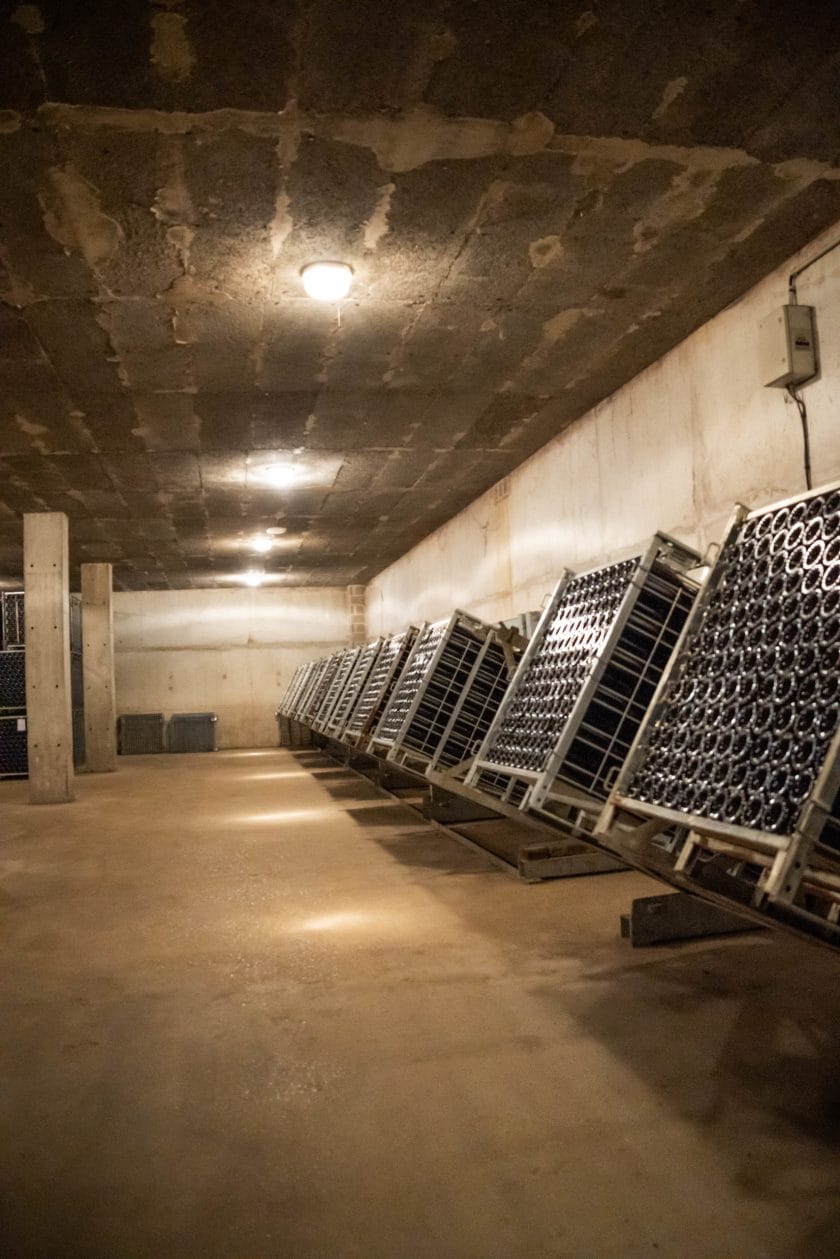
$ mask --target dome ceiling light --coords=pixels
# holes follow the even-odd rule
[[[294,485],[299,478],[300,474],[298,470],[290,464],[278,462],[266,465],[257,474],[258,479],[264,483],[276,489],[287,489]]]
[[[315,300],[329,302],[338,302],[346,296],[350,289],[353,277],[353,270],[348,264],[334,261],[324,261],[309,264],[302,269],[301,274],[304,289],[308,296]]]

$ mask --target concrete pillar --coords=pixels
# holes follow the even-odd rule
[[[89,772],[113,772],[116,768],[116,724],[112,600],[112,565],[108,563],[81,564],[86,767]]]
[[[73,799],[72,721],[69,640],[69,590],[68,523],[64,513],[26,513],[24,517],[24,576],[26,643],[26,689],[30,803],[62,803]]]

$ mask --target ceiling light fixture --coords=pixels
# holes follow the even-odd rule
[[[289,488],[295,483],[299,476],[298,470],[289,464],[277,463],[268,465],[261,469],[257,475],[260,480],[273,487],[279,489]]]
[[[263,535],[257,535],[252,539],[251,546],[252,551],[259,554],[265,554],[269,552],[273,546],[273,542],[271,538]]]
[[[316,300],[328,302],[338,302],[348,294],[353,278],[353,270],[348,264],[334,261],[325,261],[310,264],[304,267],[301,272],[304,289],[308,296]]]
[[[264,571],[252,569],[242,573],[242,580],[244,584],[250,587],[258,587],[262,585],[265,575]]]
[[[266,529],[266,533],[272,537],[278,537],[287,533],[287,527],[283,526],[271,526]]]

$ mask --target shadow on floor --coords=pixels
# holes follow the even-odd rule
[[[346,814],[360,825],[379,828],[383,827],[396,828],[408,826],[417,826],[422,823],[416,811],[401,803],[379,803],[384,799],[388,800],[377,793],[367,805],[361,804],[357,807],[350,807],[345,810]],[[425,828],[417,834],[427,834],[440,844],[441,838],[432,828]]]
[[[736,1184],[757,1200],[811,1202],[817,1226],[785,1259],[810,1259],[836,1252],[836,1231],[839,1224],[838,1183],[840,1176],[840,1014],[837,958],[812,946],[769,933],[763,936],[653,957],[649,953],[568,989],[540,987],[539,996],[566,1012],[659,1093],[673,1111],[717,1145],[721,1163]]]
[[[331,796],[336,800],[350,800],[363,801],[388,799],[373,784],[367,783],[354,777],[349,780],[324,782],[324,776],[318,776],[318,784],[323,784]]]
[[[360,787],[363,785],[361,780],[350,770],[343,768],[320,769],[310,770],[313,778],[318,784],[326,786],[328,790],[332,790],[331,784],[340,783],[350,786],[354,784]]]

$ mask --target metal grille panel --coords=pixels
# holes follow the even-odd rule
[[[122,714],[117,718],[118,752],[124,755],[138,755],[164,753],[165,749],[165,721],[163,713],[148,713],[144,714]]]
[[[23,777],[28,776],[28,755],[25,712],[0,714],[0,778]]]
[[[336,652],[324,660],[300,714],[301,719],[313,726],[330,687],[341,660],[343,652]]]
[[[492,741],[482,752],[482,761],[507,769],[525,769],[540,774],[554,748],[611,626],[638,562],[630,560],[570,579],[564,586],[552,617],[543,626],[538,649],[521,678]]]
[[[698,588],[684,570],[700,561],[696,553],[658,534],[643,557],[561,580],[467,781],[522,808],[566,810],[572,788],[576,825],[590,829],[624,762],[693,605]]]
[[[25,646],[24,592],[4,592],[0,597],[0,648],[20,647]]]
[[[386,640],[367,679],[345,730],[346,736],[358,743],[364,740],[371,729],[375,729],[391,696],[413,647],[418,632],[415,626]]]
[[[447,631],[451,621],[440,621],[427,626],[421,630],[410,658],[405,666],[373,736],[375,743],[393,743],[400,731],[436,651]]]
[[[213,713],[182,713],[172,714],[167,726],[166,745],[169,753],[200,753],[216,751],[216,732],[217,716]]]
[[[23,708],[26,704],[25,681],[25,650],[12,649],[0,652],[0,710],[7,708]]]
[[[334,709],[346,686],[355,663],[361,651],[360,646],[340,652],[338,663],[321,705],[313,721],[313,727],[320,732],[326,731]]]
[[[375,663],[382,645],[382,639],[377,639],[358,650],[358,651],[344,687],[336,703],[326,726],[328,732],[340,738],[366,680]]]

